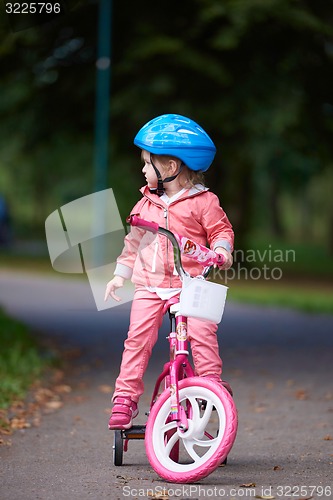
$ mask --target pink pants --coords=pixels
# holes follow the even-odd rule
[[[143,378],[150,357],[158,336],[158,330],[161,325],[163,317],[163,308],[165,301],[161,299],[154,293],[149,292],[144,288],[136,288],[131,311],[129,332],[124,347],[120,372],[115,385],[114,398],[118,395],[128,396],[137,403],[144,390]],[[188,331],[195,371],[198,376],[213,374],[220,376],[222,372],[222,361],[219,355],[219,348],[216,333],[218,325],[209,321],[202,321],[192,318],[188,318]]]

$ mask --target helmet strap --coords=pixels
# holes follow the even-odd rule
[[[184,165],[183,161],[180,166],[178,173],[163,180],[159,171],[155,165],[152,158],[152,154],[150,154],[150,161],[155,171],[157,178],[158,182],[157,184],[157,188],[153,189],[150,189],[150,192],[155,193],[160,197],[164,194],[165,190],[163,183],[164,185],[164,183],[173,181],[181,172],[183,169]]]

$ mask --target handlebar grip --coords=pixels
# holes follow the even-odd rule
[[[216,254],[218,255],[216,264],[217,264],[218,267],[224,266],[222,265],[224,264],[226,260],[225,256],[221,254]]]
[[[140,218],[137,214],[134,214],[129,216],[126,220],[131,226],[136,226],[151,232],[155,234],[158,232],[159,226],[157,223],[145,220]]]
[[[195,242],[185,237],[175,233],[175,236],[179,246],[181,253],[205,266],[209,266],[216,265],[219,267],[223,266],[226,260],[224,254],[219,254],[203,245]]]

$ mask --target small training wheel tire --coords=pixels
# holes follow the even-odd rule
[[[122,431],[120,430],[115,430],[114,433],[113,457],[113,461],[115,466],[121,466],[123,462],[123,444]]]

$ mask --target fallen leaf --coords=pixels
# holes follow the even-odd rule
[[[249,483],[241,484],[240,487],[247,488],[254,488],[256,487],[256,483],[252,482],[253,483]]]
[[[54,401],[49,401],[45,403],[45,407],[49,410],[56,410],[60,409],[63,405],[63,403],[62,401],[52,400]]]
[[[69,393],[73,390],[72,389],[69,385],[63,384],[62,384],[54,387],[54,391],[57,393],[63,394],[64,393]]]
[[[43,404],[46,401],[53,398],[55,394],[50,389],[41,387],[36,392],[34,396],[37,403]]]
[[[0,419],[0,435],[8,435],[12,434],[12,432],[9,418],[3,413],[4,417],[3,415]]]
[[[12,444],[11,440],[8,440],[0,437],[0,446],[11,446]]]
[[[113,387],[109,385],[103,384],[98,387],[98,390],[103,393],[108,394],[112,392],[113,391]]]
[[[24,429],[32,427],[30,426],[32,425],[23,418],[13,418],[10,422],[10,424],[11,428],[15,430],[18,429]]]
[[[333,439],[331,435],[327,435],[323,438],[325,441],[329,441]]]
[[[1,428],[0,431],[0,435],[10,435],[12,434],[12,430],[9,426],[9,428]]]
[[[169,495],[167,490],[163,489],[163,492],[158,493],[154,493],[150,491],[148,491],[148,496],[154,498],[158,500],[169,500]]]
[[[273,469],[274,471],[281,470],[283,469],[279,466],[277,465],[273,467]]]
[[[13,401],[10,408],[11,412],[15,412],[19,410],[24,408],[24,402],[22,401]]]
[[[301,389],[295,392],[295,396],[297,400],[305,400],[309,399],[309,396],[306,390]]]

